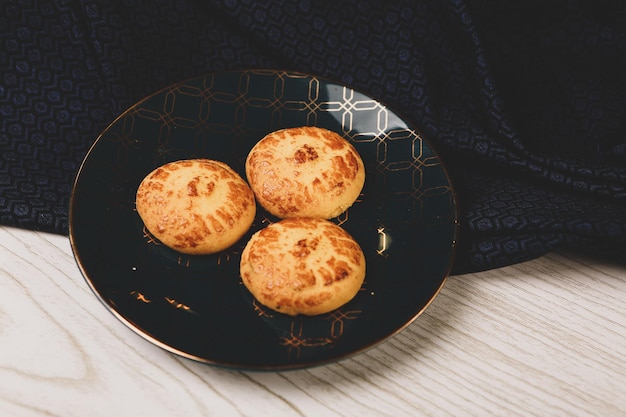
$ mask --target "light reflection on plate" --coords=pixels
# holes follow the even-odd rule
[[[79,267],[95,294],[120,320],[144,338],[176,354],[210,364],[241,369],[272,370],[299,368],[327,363],[359,353],[402,330],[425,309],[440,290],[452,265],[457,225],[456,205],[453,191],[442,162],[425,140],[396,114],[376,100],[350,88],[313,76],[282,71],[260,70],[210,74],[175,84],[137,103],[122,114],[98,138],[85,159],[77,177],[70,204],[70,240]],[[179,159],[204,158],[222,160],[245,177],[245,157],[254,144],[272,130],[311,124],[336,131],[354,144],[366,166],[366,181],[361,195],[351,209],[332,220],[346,229],[361,245],[368,263],[364,286],[352,301],[332,313],[311,317],[290,317],[268,310],[257,303],[241,283],[238,268],[241,251],[251,234],[277,220],[260,208],[252,228],[239,242],[222,253],[206,256],[182,255],[163,246],[148,234],[134,208],[135,191],[143,178],[157,166]]]

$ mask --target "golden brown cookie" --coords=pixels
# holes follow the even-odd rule
[[[205,159],[192,159],[172,162],[157,168],[146,176],[139,186],[136,195],[136,208],[147,229],[166,246],[185,254],[207,254],[222,251],[237,242],[249,229],[255,217],[256,209],[254,196],[248,185],[236,172],[223,162]]]
[[[325,313],[340,307],[349,301],[357,294],[364,280],[366,267],[364,254],[356,241],[342,228],[328,220],[307,218],[290,218],[274,223],[255,233],[245,247],[241,257],[240,270],[243,283],[259,302],[269,308],[288,315],[315,315]]]
[[[338,216],[353,204],[358,197],[364,185],[365,173],[363,162],[355,148],[346,140],[336,133],[322,128],[308,126],[279,130],[268,134],[251,149],[246,161],[246,172],[247,178],[259,204],[272,214],[280,218],[309,217],[328,219]]]

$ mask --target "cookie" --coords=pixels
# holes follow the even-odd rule
[[[148,231],[165,245],[181,253],[197,255],[214,253],[224,250],[236,242],[249,230],[256,213],[256,206],[253,192],[243,178],[225,163],[207,159],[191,159],[172,162],[159,167],[147,175],[139,185],[136,195],[136,209]]]
[[[362,286],[365,276],[366,266],[365,257],[359,245],[347,231],[330,221],[311,218],[291,218],[278,221],[260,230],[253,235],[243,250],[240,265],[240,272],[243,284],[261,304],[275,311],[289,315],[314,315],[326,313],[340,307],[352,299]]]
[[[270,213],[280,218],[309,217],[328,219],[338,216],[350,207],[357,200],[365,181],[365,171],[362,159],[351,143],[336,133],[329,130],[311,126],[278,130],[268,134],[253,147],[246,160],[246,175],[258,203]]]

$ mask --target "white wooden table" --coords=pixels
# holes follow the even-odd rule
[[[626,267],[554,253],[536,260],[496,270],[450,277],[432,305],[409,327],[391,339],[357,356],[329,365],[301,370],[278,372],[242,372],[213,367],[177,357],[144,340],[117,320],[91,292],[74,261],[68,237],[0,227],[0,416],[104,416],[108,417],[137,416],[466,416],[626,416]]]

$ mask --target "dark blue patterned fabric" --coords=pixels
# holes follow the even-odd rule
[[[101,130],[129,105],[168,84],[207,72],[248,68],[276,68],[299,71],[334,79],[378,98],[419,128],[447,165],[458,195],[461,225],[454,273],[476,271],[528,260],[556,248],[567,247],[618,258],[626,252],[626,19],[622,2],[549,1],[407,0],[287,1],[215,0],[7,0],[0,2],[0,214],[1,224],[67,234],[69,196],[78,165]]]

